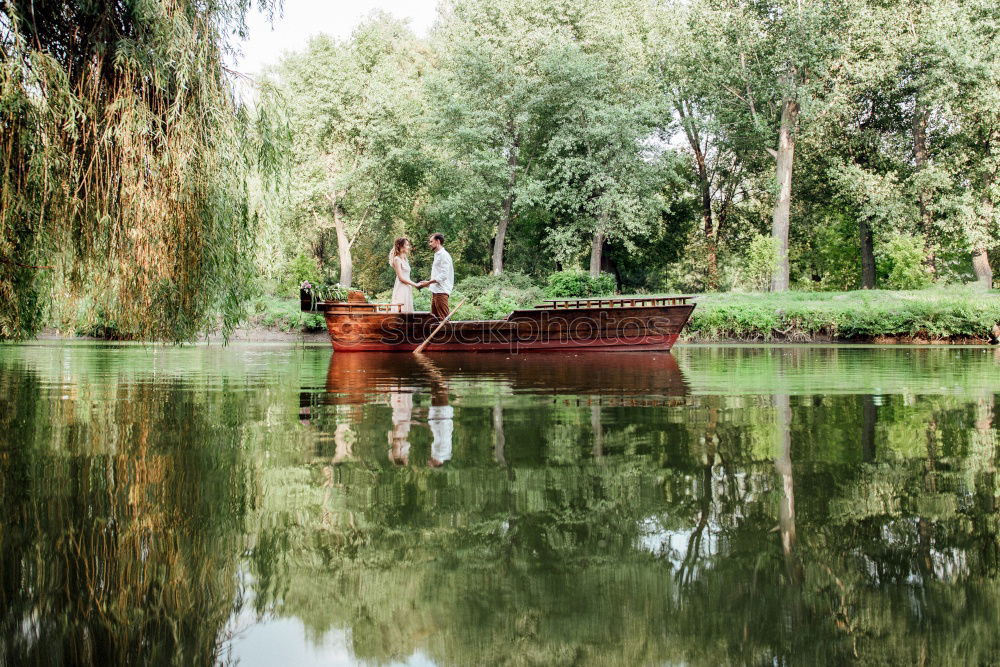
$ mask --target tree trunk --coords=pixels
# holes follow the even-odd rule
[[[863,289],[874,289],[876,286],[876,269],[873,245],[873,240],[871,228],[869,222],[866,218],[862,217],[859,220],[859,230],[861,254],[862,278],[862,285]]]
[[[707,250],[707,257],[708,289],[713,291],[718,288],[717,240],[713,222],[713,218],[711,202],[710,184],[704,152],[698,147],[695,152],[699,183],[702,214],[702,224]]]
[[[590,278],[596,278],[600,276],[602,264],[602,254],[604,242],[604,234],[600,231],[595,231],[592,240],[592,245],[590,259],[589,272]]]
[[[700,137],[696,127],[691,119],[692,115],[682,101],[676,105],[681,117],[685,133],[694,156],[699,185],[702,226],[707,248],[707,269],[708,277],[707,286],[709,290],[717,290],[718,284],[717,239],[718,231],[713,222],[710,182],[705,151],[702,147]]]
[[[340,284],[344,286],[351,286],[353,274],[353,263],[350,242],[347,235],[344,220],[335,207],[334,212],[334,223],[337,239],[337,244],[340,269]]]
[[[979,285],[986,289],[992,289],[993,273],[989,260],[986,247],[975,248],[972,254],[972,262],[977,281]]]
[[[494,431],[494,457],[497,463],[502,466],[506,466],[505,453],[505,441],[503,411],[502,405],[499,402],[492,407],[492,419]]]
[[[509,213],[512,206],[512,196],[508,196],[504,202],[504,213],[501,219],[498,223],[497,232],[494,241],[492,259],[492,275],[501,275],[503,270],[503,254],[505,237],[507,229],[509,225],[510,217]]]
[[[598,405],[591,405],[591,422],[593,442],[592,450],[592,454],[595,459],[599,459],[603,457],[604,451],[604,434],[601,413],[601,407]]]
[[[869,463],[873,463],[876,459],[877,455],[876,442],[877,410],[873,394],[865,394],[861,396],[862,406],[862,427],[861,440],[862,460]]]
[[[778,185],[778,195],[773,210],[772,235],[778,242],[778,267],[772,278],[771,290],[775,292],[787,291],[789,287],[789,276],[788,241],[789,233],[792,180],[795,140],[794,134],[799,112],[799,103],[791,98],[784,98],[782,105],[778,147],[775,157],[776,161],[776,174]]]
[[[320,261],[320,266],[324,266],[326,262],[326,244],[327,236],[325,228],[319,231],[318,239],[314,245],[314,256]]]
[[[934,236],[933,217],[930,206],[930,194],[922,187],[917,194],[920,219],[921,231],[924,237],[925,254],[924,263],[928,270],[933,276],[936,272],[936,256],[934,250]],[[926,131],[929,119],[929,110],[917,100],[912,123],[912,134],[914,155],[917,172],[923,171],[929,161],[929,152]]]
[[[492,260],[492,275],[500,275],[503,270],[503,259],[505,236],[511,221],[515,195],[514,190],[516,183],[519,147],[519,138],[515,133],[508,157],[509,176],[506,196],[503,201],[502,215],[497,227],[497,231],[494,242]]]
[[[779,499],[779,528],[783,552],[787,559],[792,555],[796,539],[794,496],[794,481],[791,454],[791,431],[792,413],[789,394],[776,394],[774,398],[776,434],[777,445],[776,450],[775,467],[781,479],[781,495]]]
[[[710,291],[714,291],[718,289],[719,282],[718,277],[718,252],[717,243],[715,237],[707,237],[707,249],[706,258],[708,278],[706,287]]]

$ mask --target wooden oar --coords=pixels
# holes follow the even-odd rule
[[[468,297],[466,297],[447,315],[424,341],[414,350],[414,354],[418,354],[422,352],[424,348],[431,340],[449,320],[452,316],[464,303]]]

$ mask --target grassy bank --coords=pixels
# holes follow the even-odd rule
[[[738,294],[732,293],[699,295],[695,312],[685,333],[685,340],[702,342],[723,341],[823,342],[828,341],[885,342],[986,342],[1000,335],[1000,289],[987,292],[962,287],[913,291],[882,291],[762,293]]]
[[[255,305],[254,311],[241,328],[258,329],[265,329],[282,332],[313,332],[325,330],[324,318],[319,314],[302,312],[299,298],[283,298],[272,296],[268,296],[260,299]]]
[[[754,342],[832,342],[839,341],[892,343],[897,342],[986,342],[1000,334],[1000,289],[986,292],[960,287],[913,291],[793,292],[781,294],[761,293],[710,293],[696,296],[697,308],[682,338],[692,342],[741,341]],[[299,312],[299,300],[270,297],[258,303],[258,311],[249,322],[249,326],[287,332],[318,331],[324,326],[319,315]],[[473,299],[455,315],[458,320],[502,317],[513,308],[530,306],[542,297],[539,290],[521,293],[510,290],[492,294],[484,299]],[[425,292],[419,295],[415,305],[418,310],[429,309],[429,300]],[[457,292],[452,299],[453,306],[464,297]]]

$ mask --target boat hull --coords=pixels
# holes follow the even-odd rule
[[[454,352],[607,351],[670,351],[694,308],[693,304],[685,303],[676,305],[602,308],[546,309],[516,310],[503,320],[447,322],[424,349],[429,352]],[[431,335],[439,321],[427,312],[401,313],[355,312],[328,309],[324,313],[333,348],[339,352],[412,352]]]
[[[689,394],[689,387],[675,357],[670,354],[644,355],[610,352],[579,355],[571,352],[543,354],[507,355],[467,353],[453,353],[432,359],[414,355],[368,352],[348,355],[333,355],[329,363],[325,391],[313,386],[302,392],[309,398],[302,402],[303,407],[311,403],[340,404],[364,404],[372,401],[372,397],[427,390],[443,382],[487,379],[513,393],[554,393],[569,397],[603,397],[610,404],[684,397]]]

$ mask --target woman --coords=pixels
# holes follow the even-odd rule
[[[388,440],[390,445],[389,458],[395,464],[404,466],[409,464],[408,458],[410,447],[409,434],[412,421],[413,401],[413,392],[411,388],[397,385],[389,390],[390,394],[389,400],[392,411],[392,429],[388,431]]]
[[[405,236],[395,239],[392,250],[389,255],[389,261],[395,272],[396,277],[390,302],[396,304],[402,304],[401,312],[414,312],[412,287],[419,287],[416,283],[410,280],[410,268],[408,257],[412,247],[410,242]]]

